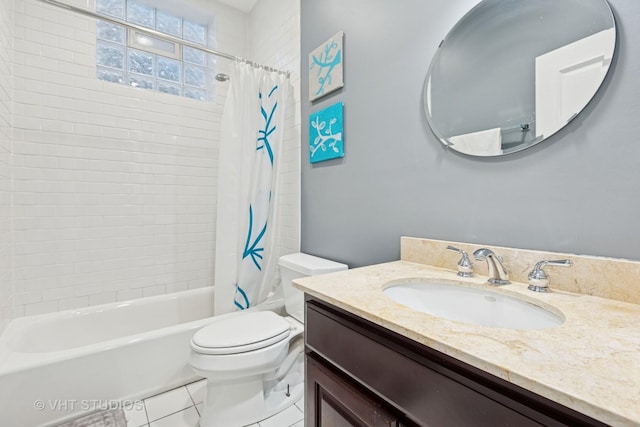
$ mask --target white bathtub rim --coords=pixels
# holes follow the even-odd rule
[[[36,354],[41,353],[36,351],[22,351],[12,348],[12,341],[18,339],[22,330],[27,329],[34,325],[53,320],[66,320],[102,311],[109,311],[123,307],[132,308],[139,306],[151,305],[157,302],[170,302],[185,297],[200,296],[210,298],[214,298],[214,287],[209,287],[200,288],[172,293],[109,303],[91,306],[41,314],[21,317],[14,319],[9,323],[0,338],[0,363],[2,360],[1,356],[4,352],[22,354]],[[62,352],[68,350],[72,350],[93,345],[93,343],[82,346],[77,346],[66,349],[54,350],[47,352],[41,352],[49,354]],[[99,344],[123,339],[123,335],[115,338],[94,343]],[[156,329],[137,332],[126,336],[132,336],[150,333]],[[182,326],[190,322],[181,322]],[[157,330],[173,327],[172,325]],[[202,319],[193,319],[196,321]]]
[[[21,328],[28,325],[54,318],[68,318],[86,314],[101,310],[107,310],[124,306],[129,306],[146,305],[157,301],[178,299],[181,296],[200,293],[205,294],[209,293],[213,294],[214,287],[208,286],[190,290],[147,297],[133,299],[70,309],[54,312],[19,317],[11,320],[0,337],[1,340],[13,333],[15,328]]]
[[[4,332],[0,337],[0,375],[18,373],[45,364],[58,362],[124,345],[153,340],[170,333],[186,329],[195,331],[216,319],[240,314],[242,312],[234,312],[205,318],[148,331],[73,348],[56,351],[35,353],[18,352],[9,348],[8,341],[22,328],[30,324],[60,316],[71,317],[75,315],[102,309],[107,309],[124,305],[139,305],[169,298],[174,299],[186,293],[209,293],[213,294],[210,287],[196,289],[169,294],[93,306],[18,318],[9,323]],[[268,310],[278,312],[284,308],[284,301],[278,298],[266,301],[247,310],[252,311]]]

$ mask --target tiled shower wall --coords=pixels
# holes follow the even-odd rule
[[[2,132],[14,132],[13,189],[11,193],[9,158],[11,138],[2,138],[0,164],[3,194],[13,197],[13,215],[8,214],[11,205],[2,198],[0,254],[14,252],[15,260],[3,256],[0,266],[0,300],[8,302],[13,316],[28,315],[178,291],[213,284],[214,264],[217,161],[219,128],[228,83],[217,83],[216,103],[205,103],[95,80],[95,25],[93,20],[56,9],[33,0],[2,1],[2,45],[0,63],[3,68],[15,56],[15,88],[9,89],[10,79],[0,80],[3,95],[2,124],[9,121],[7,97],[14,97],[15,122],[13,128],[4,125]],[[256,17],[274,18],[269,8],[280,3],[272,0],[262,0],[250,16],[212,1],[190,0],[192,4],[214,15],[218,49],[292,71],[293,95],[289,114],[295,114],[293,132],[288,132],[282,183],[285,205],[280,217],[286,233],[278,240],[283,254],[299,250],[299,48],[299,3],[288,0],[276,19],[261,27],[260,32],[249,31],[247,25],[260,24]],[[227,60],[218,60],[218,72],[228,70]],[[4,12],[15,3],[15,22]],[[66,0],[85,8],[86,0]],[[8,237],[13,222],[13,251]],[[281,27],[286,24],[289,35],[283,36]],[[248,52],[248,39],[252,37],[252,53]]]
[[[286,131],[285,149],[282,157],[280,186],[282,206],[279,217],[282,232],[277,242],[280,254],[298,252],[300,248],[300,161],[301,154],[300,137],[301,127],[300,102],[300,0],[260,0],[250,14],[248,28],[248,56],[257,61],[279,69],[291,72],[289,104],[287,106],[288,119],[286,123],[290,126]]]
[[[12,100],[13,68],[12,64],[13,48],[13,1],[0,1],[0,8],[0,333],[4,324],[11,316],[11,298],[13,294],[11,260],[11,155],[12,133]]]
[[[224,96],[218,96],[216,103],[206,103],[95,80],[95,21],[29,0],[15,2],[15,32],[14,215],[14,308],[17,315],[28,315],[184,290],[213,284],[218,138]],[[218,21],[231,21],[231,25],[220,25],[219,31],[233,31],[233,34],[220,34],[219,48],[224,49],[222,40],[240,40],[229,49],[244,49],[245,15],[230,8],[220,7],[214,12]],[[224,94],[226,87],[221,86],[218,92]]]

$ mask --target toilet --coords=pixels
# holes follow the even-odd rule
[[[256,310],[238,313],[218,319],[196,332],[191,340],[190,364],[195,372],[206,379],[206,393],[200,427],[238,427],[250,425],[286,409],[302,397],[304,386],[304,343],[302,338],[304,330],[304,293],[292,287],[292,279],[345,270],[347,265],[301,253],[282,256],[279,260],[282,291],[284,295],[286,315],[282,316],[272,311],[261,310],[259,305]]]

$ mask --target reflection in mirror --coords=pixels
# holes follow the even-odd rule
[[[479,156],[494,156],[516,152],[529,147],[551,136],[573,119],[589,102],[604,80],[613,57],[616,35],[613,15],[606,0],[483,0],[460,20],[445,38],[434,57],[426,78],[424,98],[427,119],[433,131],[443,144],[462,153]]]

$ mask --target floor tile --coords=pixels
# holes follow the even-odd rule
[[[145,426],[149,423],[144,405],[140,405],[140,407],[135,406],[131,408],[124,408],[125,417],[127,421],[127,427],[138,427]]]
[[[147,411],[148,419],[152,422],[159,419],[180,411],[193,405],[190,395],[185,387],[181,387],[176,389],[154,396],[144,400]],[[194,412],[196,412],[194,407]]]
[[[206,390],[206,379],[204,379],[199,381],[185,385],[194,403],[198,404],[204,401],[205,394]]]
[[[303,413],[294,405],[281,412],[259,423],[260,427],[288,427],[298,422],[303,419]]]
[[[199,416],[194,406],[181,411],[173,414],[150,423],[150,427],[198,427],[199,423]]]
[[[142,408],[133,408],[125,411],[127,422],[127,427],[198,427],[203,405],[206,388],[206,380],[200,380],[149,398],[144,400],[146,410]],[[292,406],[270,418],[246,427],[304,427],[304,396]]]

